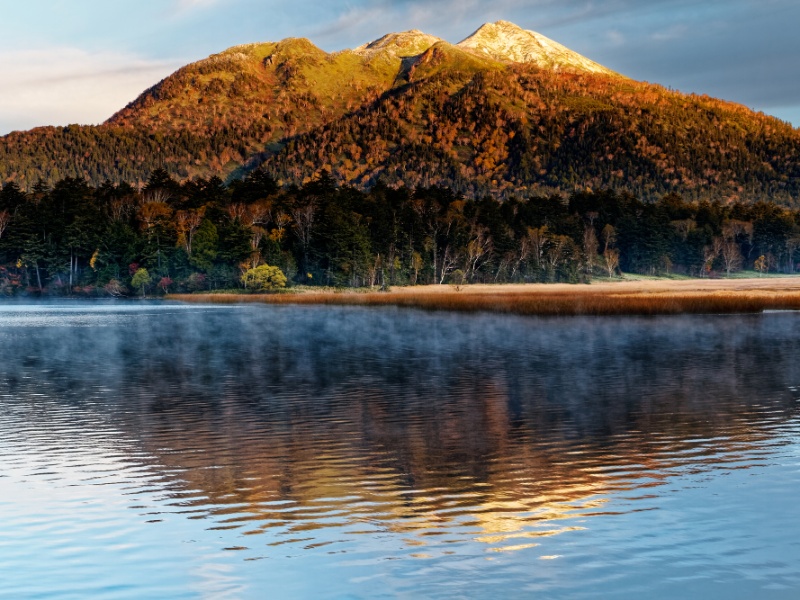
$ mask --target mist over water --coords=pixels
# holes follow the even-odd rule
[[[796,598],[800,590],[800,528],[796,524],[800,455],[800,316],[792,313],[740,316],[545,319],[343,307],[194,306],[127,303],[75,305],[0,305],[0,554],[1,597],[334,597],[753,598]]]

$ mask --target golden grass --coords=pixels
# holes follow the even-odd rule
[[[398,291],[357,293],[338,292],[315,292],[268,295],[206,294],[184,295],[171,295],[167,299],[199,303],[260,303],[282,305],[396,306],[428,310],[470,312],[488,312],[527,315],[562,316],[591,315],[655,315],[688,314],[756,313],[766,310],[800,310],[800,288],[796,287],[770,289],[766,287],[735,289],[702,289],[670,290],[668,286],[636,291],[629,286],[612,287],[574,286],[565,290],[563,286],[499,286],[493,291],[489,285],[472,290],[468,287],[458,291],[448,288],[405,288]]]

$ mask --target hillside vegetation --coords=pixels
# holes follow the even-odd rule
[[[366,189],[381,181],[389,186],[445,186],[474,198],[488,193],[498,198],[611,187],[651,200],[673,191],[689,199],[717,199],[724,202],[770,200],[796,207],[800,198],[800,132],[788,124],[729,102],[685,94],[625,78],[539,35],[503,22],[486,26],[457,46],[416,31],[389,35],[354,50],[326,53],[304,38],[239,46],[183,68],[148,90],[101,126],[45,127],[0,137],[0,179],[30,190],[39,180],[49,186],[66,177],[83,178],[95,186],[105,181],[141,184],[152,170],[163,168],[178,180],[216,176],[231,182],[261,165],[282,185],[303,184],[327,170],[336,182]]]

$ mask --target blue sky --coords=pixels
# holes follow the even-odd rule
[[[660,83],[683,91],[707,94],[735,101],[800,125],[800,38],[795,31],[800,21],[800,3],[795,0],[549,0],[336,0],[321,2],[310,0],[141,0],[121,3],[97,0],[5,0],[0,29],[0,134],[35,126],[101,122],[148,87],[182,65],[236,44],[305,36],[327,51],[357,46],[388,32],[416,28],[457,43],[486,21],[505,19],[542,33],[611,68],[634,78]]]

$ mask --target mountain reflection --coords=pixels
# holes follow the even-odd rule
[[[604,513],[611,492],[630,491],[630,497],[643,498],[677,474],[708,471],[726,464],[746,467],[765,439],[797,416],[795,386],[800,384],[800,321],[794,315],[664,318],[540,319],[339,308],[247,307],[192,309],[127,306],[102,314],[54,309],[32,322],[23,312],[0,311],[1,397],[28,406],[32,419],[43,411],[71,410],[66,419],[88,414],[106,420],[140,448],[149,466],[159,477],[170,509],[210,521],[208,527],[238,529],[243,534],[270,533],[268,544],[301,543],[310,548],[337,542],[319,531],[335,529],[340,536],[383,531],[403,534],[409,547],[447,544],[468,536],[498,551],[532,547],[541,538],[581,527],[579,518]]]

